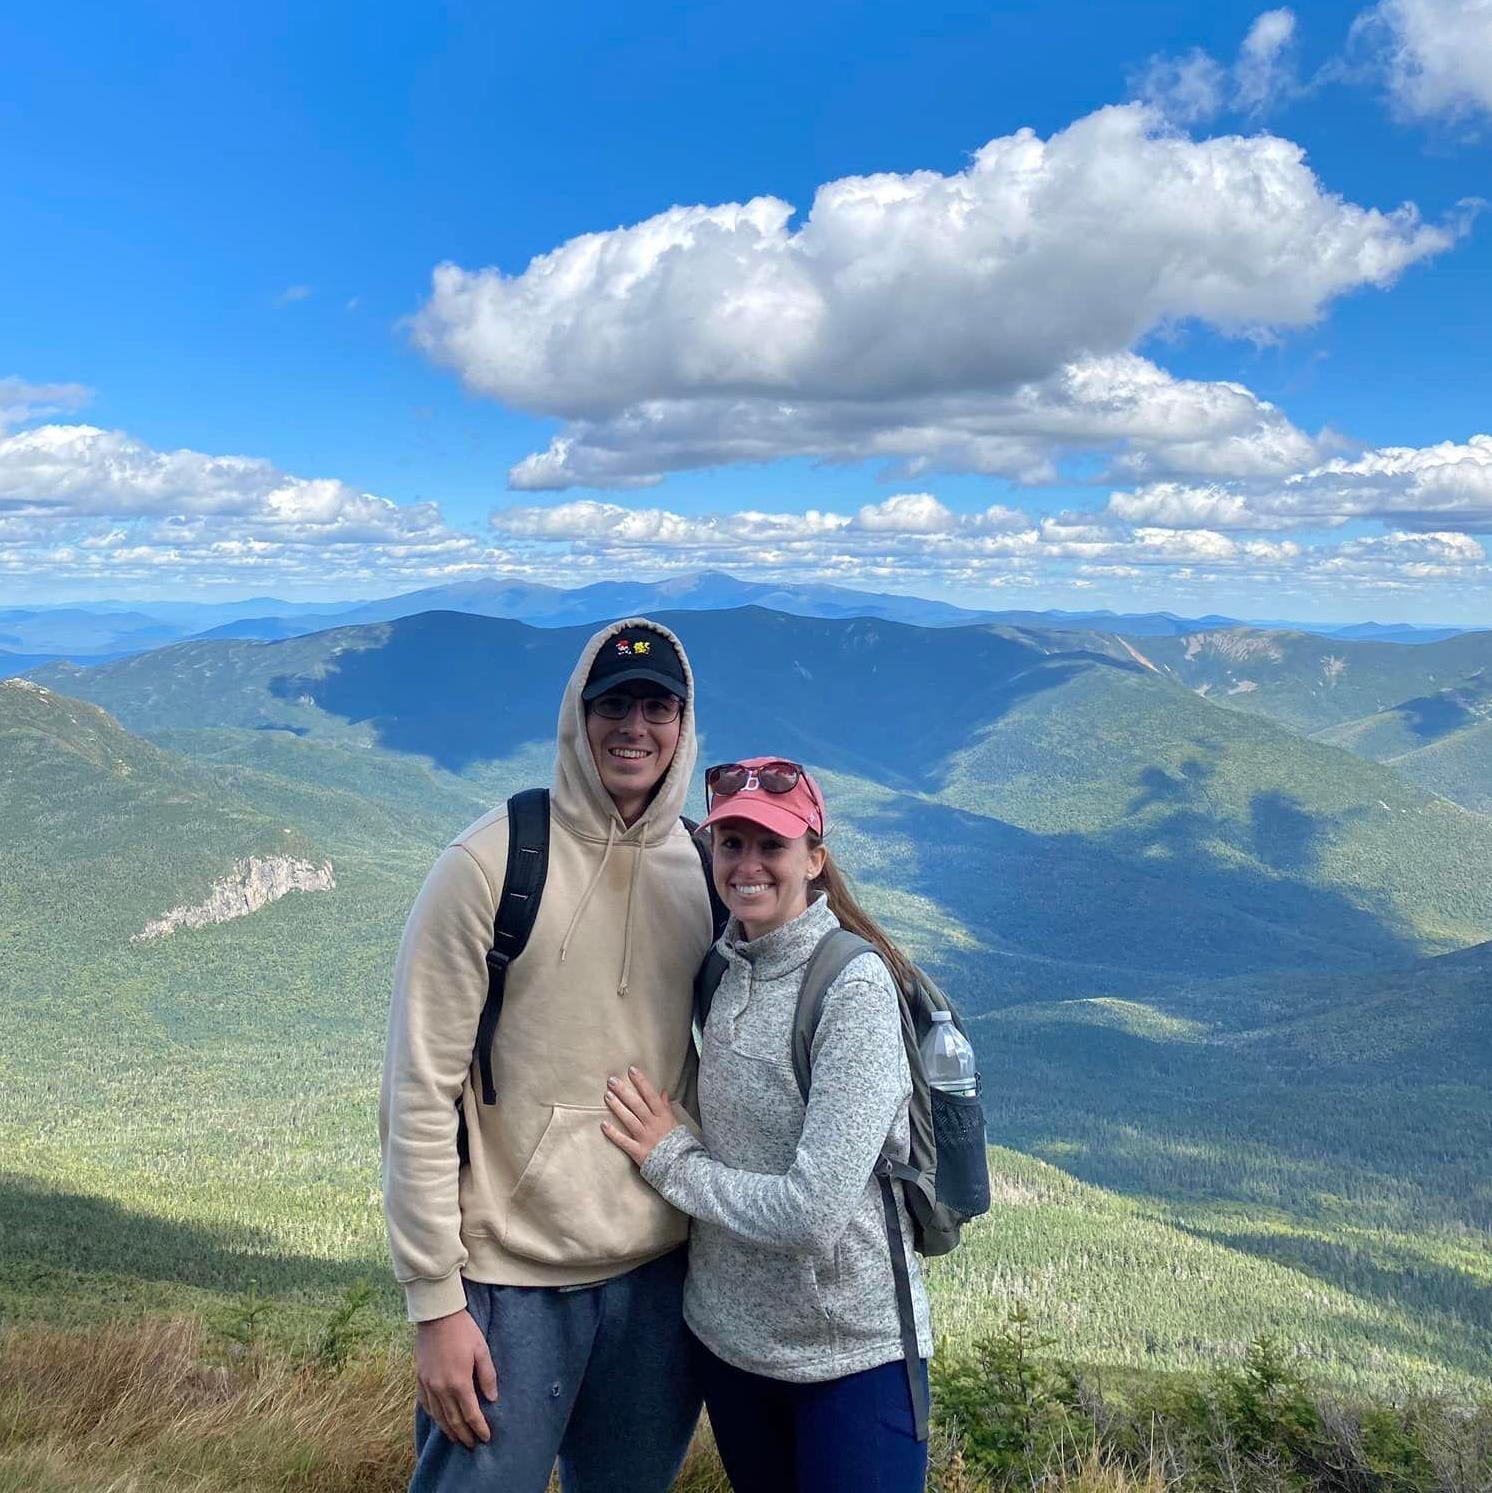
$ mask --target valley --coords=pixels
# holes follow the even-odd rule
[[[1244,692],[1244,710],[1159,667],[1154,645],[1095,633],[814,618],[749,608],[674,616],[699,676],[704,762],[771,748],[822,768],[836,847],[876,913],[949,988],[973,1023],[1000,1183],[996,1211],[933,1276],[951,1339],[967,1342],[1023,1299],[1066,1351],[1089,1362],[1172,1368],[1236,1360],[1256,1330],[1279,1331],[1334,1379],[1383,1388],[1407,1374],[1445,1387],[1492,1388],[1492,1138],[1484,1100],[1492,1063],[1492,820],[1329,738],[1283,690]],[[0,1054],[0,1277],[13,1319],[90,1321],[103,1299],[120,1315],[219,1308],[257,1280],[293,1323],[364,1276],[376,1282],[396,1333],[383,1249],[373,1114],[393,949],[422,874],[450,834],[512,790],[547,777],[557,697],[587,629],[544,628],[444,611],[291,639],[185,642],[92,668],[57,663],[0,686],[0,939],[7,1042]],[[330,869],[334,885],[292,886],[243,915],[136,937],[171,910],[202,907],[232,868],[268,857]],[[1444,668],[1428,643],[1400,652]]]

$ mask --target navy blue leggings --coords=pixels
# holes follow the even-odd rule
[[[727,1364],[699,1344],[700,1375],[712,1429],[733,1493],[923,1493],[927,1462],[927,1444],[916,1440],[906,1366],[901,1358],[875,1368],[819,1383],[792,1383],[749,1373]],[[925,1359],[919,1368],[925,1382],[927,1371]]]

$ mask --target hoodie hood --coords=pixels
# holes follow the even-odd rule
[[[594,634],[583,649],[566,687],[560,709],[552,796],[553,808],[573,832],[584,838],[620,844],[635,840],[654,843],[664,838],[682,814],[697,758],[695,723],[695,682],[684,645],[669,629],[645,617],[631,617],[610,624]],[[678,746],[664,778],[644,812],[632,826],[625,826],[617,807],[602,782],[589,745],[582,693],[598,653],[608,640],[627,628],[646,627],[669,639],[679,653],[689,691],[681,710]]]

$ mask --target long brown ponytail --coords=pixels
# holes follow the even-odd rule
[[[824,856],[823,870],[809,884],[810,896],[821,892],[826,895],[829,908],[842,926],[870,942],[884,958],[896,981],[905,993],[912,991],[916,982],[911,963],[885,932],[861,906],[822,838],[810,830],[807,835],[810,850],[822,848]]]

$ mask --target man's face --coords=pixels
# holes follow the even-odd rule
[[[589,703],[586,709],[587,736],[601,781],[629,823],[639,814],[673,762],[681,731],[681,702],[656,686],[631,681]],[[671,708],[673,719],[661,722],[647,719],[645,711],[655,715],[668,713]]]

